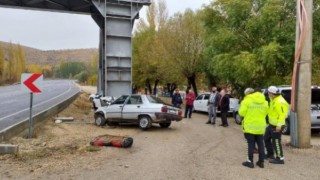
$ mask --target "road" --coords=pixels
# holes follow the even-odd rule
[[[0,87],[0,131],[1,131],[29,117],[30,97],[30,92],[24,91],[22,85],[19,84],[10,86]],[[59,103],[75,94],[80,91],[71,80],[44,80],[40,88],[42,92],[38,94],[34,94],[33,99],[33,114],[36,114],[58,103]]]

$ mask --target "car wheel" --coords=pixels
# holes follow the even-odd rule
[[[285,125],[282,130],[282,134],[287,135],[291,134],[290,133],[290,126],[289,119],[286,119],[285,121]]]
[[[164,128],[168,128],[171,124],[171,122],[161,122],[159,123],[160,127]]]
[[[139,126],[142,130],[146,130],[152,126],[152,124],[151,120],[149,116],[140,116],[139,119]]]
[[[239,114],[240,113],[236,112],[235,116],[234,119],[235,117],[235,122],[240,125],[241,125],[241,123],[243,119]]]
[[[95,124],[98,126],[104,126],[106,124],[106,120],[104,116],[100,114],[98,114],[97,116],[96,114],[95,120]]]

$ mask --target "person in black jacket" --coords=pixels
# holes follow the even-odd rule
[[[172,98],[172,103],[174,107],[182,108],[181,107],[182,102],[183,104],[182,99],[182,98],[179,92],[179,89],[175,89],[175,92]]]
[[[218,109],[220,110],[221,114],[222,125],[221,123],[220,126],[226,127],[230,126],[228,124],[227,118],[228,112],[230,110],[229,103],[230,105],[229,95],[227,95],[225,90],[223,88],[220,93],[220,101],[219,99]]]

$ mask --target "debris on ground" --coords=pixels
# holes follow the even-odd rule
[[[132,146],[133,142],[133,138],[129,137],[121,136],[117,136],[111,135],[105,134],[107,135],[102,135],[97,137],[93,139],[90,143],[93,146],[110,146],[117,147],[128,148]]]

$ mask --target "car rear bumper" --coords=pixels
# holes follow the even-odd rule
[[[181,121],[182,119],[182,117],[178,115],[174,114],[166,113],[155,113],[157,120],[158,121]]]

